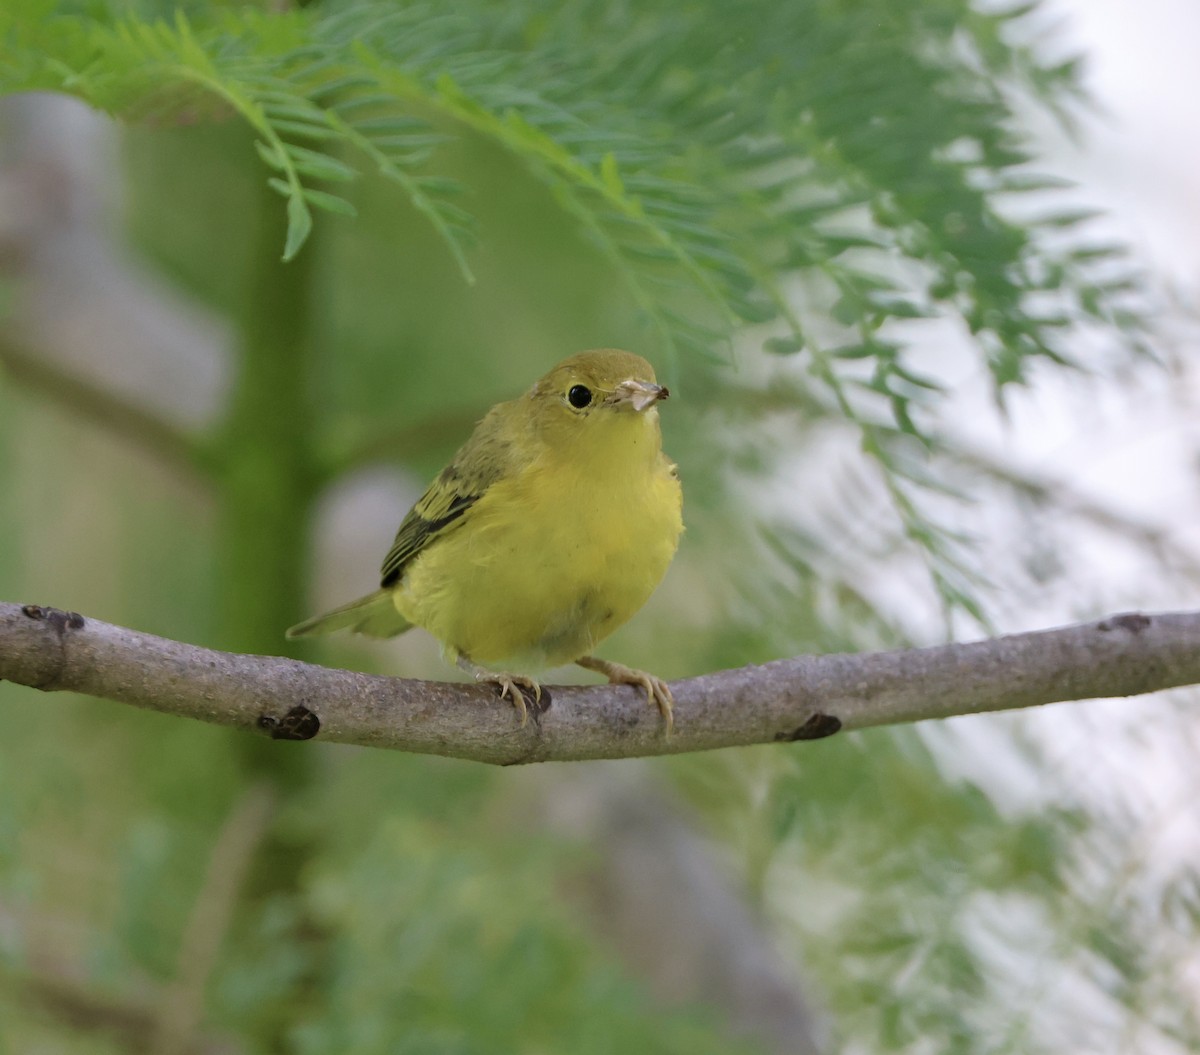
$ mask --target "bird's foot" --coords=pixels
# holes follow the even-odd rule
[[[476,680],[482,683],[489,683],[496,686],[501,699],[509,698],[520,716],[520,726],[525,727],[528,719],[528,711],[523,690],[529,691],[532,695],[535,704],[540,703],[542,693],[540,684],[531,677],[503,672],[480,671],[475,674]]]
[[[606,676],[610,683],[631,685],[642,689],[646,692],[647,703],[657,706],[664,722],[666,735],[670,736],[673,729],[673,709],[674,699],[668,684],[657,676],[611,661],[592,656],[586,656],[575,661],[578,665]]]
[[[461,656],[457,662],[461,668],[473,674],[477,682],[496,685],[501,699],[509,698],[520,717],[520,724],[523,728],[528,722],[528,712],[524,692],[528,691],[536,704],[540,703],[542,694],[541,686],[536,680],[528,676],[503,672],[493,672],[480,667]]]

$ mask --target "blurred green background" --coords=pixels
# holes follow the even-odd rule
[[[891,4],[471,4],[461,10],[345,2],[265,9],[227,4],[59,4],[19,0],[0,19],[0,260],[0,599],[52,605],[212,647],[281,655],[291,622],[370,588],[399,518],[484,412],[573,350],[620,345],[649,356],[677,395],[663,413],[665,441],[685,480],[687,538],[665,585],[604,653],[671,678],[798,653],[905,645],[1194,596],[1196,563],[1152,514],[1082,497],[1070,477],[1030,473],[981,435],[1027,437],[1072,398],[1102,408],[1132,391],[1159,401],[1185,367],[1146,351],[1149,284],[1039,168],[1030,128],[1079,104],[1078,64],[1048,57],[1038,5],[1012,17],[954,0]],[[0,686],[0,1052],[113,1052],[1059,1052],[1200,1051],[1194,994],[1199,885],[1177,820],[1190,786],[1163,745],[1195,746],[1172,700],[1066,717],[997,717],[660,761],[549,766],[526,772],[325,745],[276,743],[107,703]],[[295,655],[405,676],[453,677],[417,631],[387,646],[332,639]],[[284,135],[302,190],[271,191],[247,113]],[[390,174],[363,147],[401,140]]]

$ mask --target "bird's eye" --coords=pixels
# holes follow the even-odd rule
[[[583,385],[578,384],[571,387],[567,394],[567,399],[571,406],[577,409],[582,409],[590,405],[593,398],[593,394],[590,389]]]

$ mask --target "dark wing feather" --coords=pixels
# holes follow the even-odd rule
[[[461,525],[462,517],[486,492],[493,483],[513,470],[515,449],[508,436],[506,425],[516,408],[508,403],[494,408],[479,424],[471,437],[434,481],[406,516],[384,561],[381,572],[381,586],[393,586],[401,577],[407,565],[430,544]]]
[[[381,585],[387,587],[395,584],[403,573],[405,566],[431,542],[450,527],[481,497],[481,493],[470,494],[453,492],[446,489],[444,483],[445,470],[403,520],[391,548],[384,561],[381,572]]]

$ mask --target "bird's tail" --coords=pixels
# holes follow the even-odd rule
[[[397,611],[393,601],[391,589],[384,588],[327,612],[304,621],[288,629],[286,635],[288,639],[329,633],[348,628],[356,632],[375,637],[392,637],[404,632],[413,625]]]

